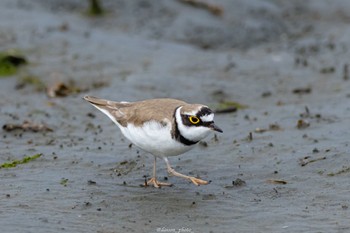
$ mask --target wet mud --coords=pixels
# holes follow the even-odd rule
[[[27,61],[17,68],[5,63],[5,72],[0,71],[0,147],[0,214],[1,232],[273,232],[346,232],[350,230],[349,215],[349,164],[350,87],[348,70],[350,41],[349,17],[350,5],[347,1],[293,1],[203,1],[212,4],[189,4],[184,1],[102,1],[104,13],[98,16],[87,15],[88,1],[43,1],[5,0],[0,2],[0,54],[16,54]],[[197,147],[183,155],[170,158],[171,163],[177,171],[210,180],[210,184],[197,187],[185,180],[168,176],[164,162],[159,161],[157,172],[160,180],[173,183],[172,187],[156,188],[139,186],[152,174],[153,157],[128,142],[112,122],[82,99],[85,94],[121,101],[130,101],[161,97],[178,98],[189,102],[206,104],[216,110],[215,122],[224,130],[223,134],[212,134]]]

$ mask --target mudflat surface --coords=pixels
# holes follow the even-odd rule
[[[350,3],[346,1],[289,1],[226,0],[210,1],[223,9],[222,15],[216,15],[204,8],[195,7],[176,1],[102,1],[108,13],[98,18],[86,16],[87,1],[55,0],[45,1],[3,0],[0,4],[0,51],[19,50],[29,61],[16,75],[0,79],[0,125],[21,124],[25,121],[45,125],[53,131],[37,132],[17,130],[0,132],[0,164],[7,163],[40,153],[41,157],[15,167],[0,169],[0,232],[248,232],[346,232],[350,231],[349,214],[349,171],[350,82],[348,72],[350,41]],[[107,117],[82,100],[85,94],[116,100],[129,101],[160,97],[178,98],[190,102],[202,103],[217,108],[220,102],[234,101],[247,107],[236,112],[216,115],[216,123],[224,129],[224,133],[209,136],[202,145],[183,155],[169,159],[177,171],[213,181],[208,185],[197,187],[184,180],[167,175],[164,162],[158,162],[158,175],[161,181],[166,177],[175,186],[161,189],[139,187],[151,173],[153,158],[130,144]],[[67,97],[49,98],[41,85],[50,87],[61,82],[72,89]]]

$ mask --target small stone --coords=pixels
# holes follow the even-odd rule
[[[316,148],[314,148],[312,152],[315,153],[319,153],[319,150]]]

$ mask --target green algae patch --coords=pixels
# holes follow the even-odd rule
[[[248,108],[248,106],[234,101],[222,101],[221,103],[220,101],[218,108],[222,109],[236,107],[234,108],[240,109],[244,109]]]
[[[62,178],[60,182],[61,185],[65,187],[67,186],[69,179],[65,178]]]
[[[227,113],[236,112],[237,110],[244,109],[248,108],[248,106],[234,101],[222,101],[220,102],[214,106],[213,107],[215,113]]]
[[[89,3],[89,7],[86,13],[89,16],[95,17],[98,16],[103,16],[105,14],[105,10],[103,8],[100,0],[90,0]]]
[[[23,65],[27,64],[27,59],[22,55],[18,52],[14,50],[8,50],[10,51],[0,52],[0,77],[4,77],[13,75],[17,73],[19,67]]]
[[[36,159],[41,157],[42,156],[41,152],[40,154],[36,154],[32,156],[25,156],[23,159],[19,160],[14,160],[10,162],[6,162],[0,165],[0,169],[3,168],[13,168],[17,166],[17,165],[24,164],[28,163]]]
[[[336,172],[332,172],[327,174],[327,176],[334,177],[332,176],[340,175],[345,173],[349,173],[350,171],[350,167],[344,167],[344,168]]]

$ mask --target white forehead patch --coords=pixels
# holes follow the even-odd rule
[[[214,119],[214,113],[210,113],[212,114],[202,116],[200,117],[203,122],[212,122]]]

